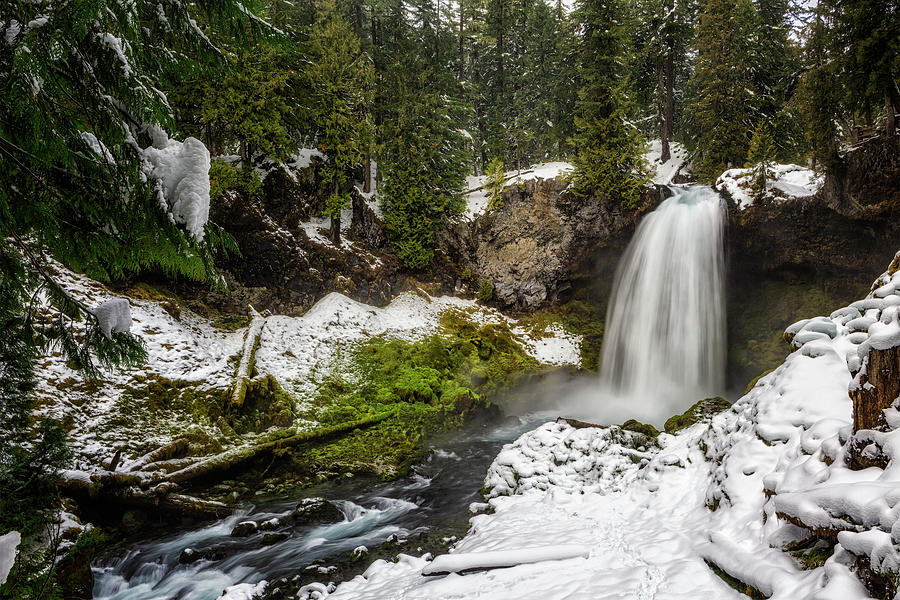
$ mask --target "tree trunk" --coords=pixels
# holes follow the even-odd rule
[[[860,377],[859,387],[850,392],[853,403],[853,431],[882,428],[887,425],[884,415],[883,410],[890,407],[900,394],[900,346],[895,346],[884,350],[872,349],[869,353],[866,365],[866,373]]]
[[[896,103],[894,98],[895,92],[892,80],[885,89],[886,128],[886,135],[890,137],[895,135],[896,131],[895,120],[895,105]]]
[[[674,90],[675,68],[675,52],[671,39],[667,45],[667,52],[665,66],[665,96],[664,119],[664,131],[663,160],[669,160],[670,154],[669,143],[674,133]]]
[[[255,361],[255,355],[266,319],[251,306],[249,306],[249,313],[251,317],[251,322],[246,335],[242,350],[240,361],[236,370],[230,404],[234,407],[240,407],[244,401]]]
[[[340,209],[334,214],[330,215],[331,219],[331,230],[330,232],[333,243],[337,246],[341,246],[341,218]],[[333,194],[338,195],[339,189],[337,182],[335,182]]]
[[[458,50],[459,54],[458,79],[462,82],[464,75],[464,11],[463,0],[460,0],[459,5],[459,38],[458,42],[459,48]]]
[[[363,191],[367,194],[371,192],[372,184],[372,176],[371,169],[372,165],[371,154],[367,152],[365,156],[364,167],[365,170],[364,175],[364,186]]]

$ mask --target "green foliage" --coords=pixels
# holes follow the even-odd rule
[[[317,469],[332,473],[347,471],[393,477],[404,470],[421,455],[426,439],[441,432],[461,426],[466,420],[486,410],[489,399],[540,366],[522,348],[507,327],[498,325],[481,325],[472,321],[461,311],[448,311],[441,316],[442,331],[414,343],[395,339],[374,338],[361,345],[350,358],[352,365],[349,370],[355,373],[352,383],[334,374],[321,385],[313,417],[325,425],[341,423],[394,409],[397,413],[377,425],[307,451],[294,459],[310,470]]]
[[[334,220],[339,219],[338,201],[334,197],[342,197],[350,172],[362,166],[365,154],[370,151],[373,135],[371,114],[373,73],[372,64],[361,50],[359,38],[340,15],[334,0],[322,0],[316,4],[316,20],[311,33],[311,60],[306,64],[305,77],[313,93],[311,115],[319,148],[328,158],[321,171],[324,186],[332,192],[326,211]]]
[[[503,206],[502,192],[504,188],[505,176],[503,161],[498,158],[494,158],[489,164],[486,170],[486,175],[487,179],[484,185],[489,200],[487,210],[500,210]]]
[[[651,424],[642,423],[634,419],[629,419],[621,425],[621,428],[626,430],[644,434],[649,437],[654,438],[658,436],[660,432]]]
[[[452,115],[461,108],[456,102],[433,91],[426,76],[395,72],[398,103],[384,130],[382,165],[384,178],[381,189],[385,229],[397,257],[409,268],[422,269],[432,263],[434,236],[446,217],[461,213],[465,204],[462,195],[467,159],[464,135],[454,127]]]
[[[238,168],[228,163],[216,159],[211,164],[209,175],[211,186],[210,199],[214,202],[220,199],[225,192],[231,190],[237,190],[250,199],[261,197],[263,190],[263,185],[255,170],[248,168]]]
[[[749,165],[752,169],[752,190],[756,199],[764,198],[767,188],[768,171],[774,159],[775,151],[774,143],[766,123],[760,122],[754,130],[750,143],[747,160]]]
[[[528,315],[522,319],[521,324],[533,334],[544,330],[553,323],[559,323],[566,331],[581,336],[582,340],[580,350],[580,365],[582,369],[594,372],[598,371],[605,328],[605,305],[577,300],[571,300],[560,306],[550,307],[545,310]]]
[[[490,279],[486,278],[482,278],[479,287],[477,295],[479,299],[483,302],[489,302],[493,297],[494,290],[494,286]]]
[[[642,180],[642,152],[643,144],[638,131],[628,121],[631,108],[627,93],[628,82],[623,63],[627,49],[628,33],[625,3],[620,0],[584,0],[577,8],[577,18],[583,30],[579,49],[582,85],[578,92],[575,116],[576,135],[572,138],[576,153],[573,163],[575,167],[573,182],[575,191],[583,195],[598,193],[629,208],[637,205]]]

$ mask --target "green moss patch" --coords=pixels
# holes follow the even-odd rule
[[[673,434],[689,427],[696,423],[708,420],[713,416],[731,407],[731,403],[720,397],[713,397],[698,401],[686,411],[679,415],[672,416],[665,422],[664,429],[666,433]]]
[[[605,330],[605,307],[593,303],[576,300],[572,300],[564,304],[546,309],[524,317],[519,323],[533,335],[539,335],[551,325],[558,324],[570,333],[582,336],[580,363],[583,369],[594,372],[598,370],[601,356],[603,339]]]

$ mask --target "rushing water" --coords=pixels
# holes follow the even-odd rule
[[[276,517],[289,524],[291,511],[299,499],[272,501],[205,527],[133,545],[126,553],[103,557],[93,565],[95,577],[94,596],[95,600],[216,600],[225,587],[242,582],[250,583],[295,575],[313,563],[345,558],[357,546],[376,547],[395,534],[402,539],[465,517],[468,505],[480,499],[479,490],[488,466],[502,445],[536,424],[527,420],[515,424],[483,428],[465,433],[442,444],[405,479],[383,483],[353,479],[314,491],[310,494],[330,498],[346,516],[343,521],[331,524],[291,527],[287,540],[268,546],[260,545],[263,531],[247,538],[232,538],[229,533],[238,522],[248,520],[259,522]],[[179,556],[186,547],[205,552],[212,558],[185,565],[179,564]]]
[[[725,342],[724,270],[723,247],[724,209],[719,195],[709,187],[672,188],[675,193],[642,221],[619,264],[608,310],[601,368],[602,379],[617,396],[676,407],[706,396],[722,393],[724,386]]]

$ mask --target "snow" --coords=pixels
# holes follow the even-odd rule
[[[683,167],[687,161],[688,157],[688,152],[682,145],[676,142],[670,142],[670,159],[664,162],[660,161],[662,150],[662,145],[661,140],[657,139],[651,142],[648,150],[644,155],[644,161],[648,164],[651,169],[651,179],[654,184],[661,185],[668,185],[672,184],[675,177]]]
[[[127,333],[130,331],[132,324],[130,305],[127,299],[123,298],[116,298],[105,302],[91,309],[91,313],[96,317],[101,331],[106,338],[111,339],[113,333]]]
[[[788,199],[804,198],[816,194],[824,183],[824,176],[810,169],[793,164],[774,164],[770,166],[766,184],[766,197],[770,198],[777,197]],[[754,196],[751,190],[753,183],[753,169],[749,168],[726,170],[716,181],[715,188],[721,192],[727,192],[738,204],[740,209],[746,209],[754,204]]]
[[[851,403],[848,392],[860,348],[900,344],[897,327],[900,294],[895,291],[878,299],[874,292],[864,301],[792,325],[793,344],[800,347],[728,410],[674,435],[661,434],[654,443],[643,436],[614,427],[574,428],[564,423],[546,423],[503,448],[490,467],[483,483],[491,510],[471,517],[469,532],[445,556],[399,556],[396,563],[377,561],[364,573],[330,591],[321,586],[318,597],[337,600],[489,598],[495,600],[538,597],[548,599],[745,598],[713,573],[710,564],[775,600],[820,599],[856,600],[870,597],[855,572],[858,556],[878,574],[895,574],[900,568],[900,472],[893,460],[900,451],[900,430],[859,432],[856,437],[871,452],[883,451],[889,460],[887,468],[849,469],[846,458],[851,438]],[[813,532],[795,523],[836,533],[835,549],[823,566],[805,569],[784,549],[789,543],[813,537]],[[516,559],[538,546],[570,545],[585,551],[567,559],[535,550],[533,562]],[[886,272],[872,288],[878,291],[900,279]],[[900,427],[900,409],[886,409],[886,422]],[[863,312],[872,321],[866,330],[850,328]],[[462,575],[455,572],[504,567]]]
[[[97,139],[95,135],[89,132],[81,132],[80,136],[85,143],[92,151],[106,162],[111,164],[115,164],[114,158],[106,146]]]
[[[66,363],[61,353],[51,354],[38,366],[38,394],[41,415],[71,422],[70,445],[85,481],[90,481],[90,467],[109,459],[114,449],[122,448],[124,464],[197,428],[227,444],[239,444],[243,441],[223,437],[215,424],[172,410],[147,410],[143,399],[129,396],[136,390],[145,390],[150,382],[176,382],[191,386],[198,393],[229,393],[249,328],[228,331],[215,328],[210,321],[181,305],[177,319],[158,301],[142,299],[140,294],[125,298],[98,283],[52,263],[56,278],[73,298],[90,306],[101,306],[111,301],[123,310],[129,304],[132,324],[129,331],[143,341],[148,355],[145,364],[104,373],[104,381],[87,384]],[[344,366],[343,360],[354,347],[377,334],[413,341],[440,330],[440,317],[445,310],[461,310],[472,322],[507,324],[525,351],[546,365],[579,364],[581,339],[555,324],[536,332],[528,331],[496,310],[480,307],[475,301],[451,297],[430,297],[423,292],[402,294],[386,307],[376,309],[336,293],[324,297],[302,317],[276,316],[266,317],[255,358],[256,372],[275,376],[286,390],[294,395],[299,407],[307,407],[324,378]],[[316,422],[299,421],[294,424],[305,429],[316,426]],[[109,322],[111,334],[116,324],[112,318]]]
[[[530,180],[543,179],[541,180],[555,179],[575,168],[570,163],[562,162],[538,163],[520,171],[509,171],[504,174],[504,187],[509,187]],[[479,189],[466,194],[466,208],[463,214],[463,218],[470,221],[486,211],[489,203],[487,192],[483,187],[487,181],[487,176],[469,176],[466,180],[466,190],[472,190]]]
[[[142,154],[145,162],[144,170],[147,175],[159,182],[160,205],[167,211],[174,222],[182,226],[198,241],[203,240],[205,227],[209,214],[210,192],[209,170],[210,166],[210,154],[204,144],[196,138],[188,137],[182,142],[175,140],[169,140],[161,130],[156,130],[153,146],[143,150]]]
[[[5,584],[8,576],[15,562],[18,547],[21,542],[21,537],[18,531],[13,531],[0,536],[0,585]]]
[[[422,575],[445,575],[449,573],[460,573],[466,571],[511,567],[519,565],[551,561],[558,561],[577,558],[585,558],[589,554],[590,548],[584,545],[564,544],[544,546],[503,551],[493,551],[466,553],[457,553],[438,557],[423,569]]]
[[[107,32],[108,33],[98,34],[100,41],[110,49],[115,54],[121,65],[124,75],[127,77],[131,76],[133,72],[131,65],[124,51],[122,39]]]
[[[227,587],[221,596],[217,600],[252,600],[257,595],[262,593],[266,589],[267,582],[264,580],[256,584],[243,583]]]

